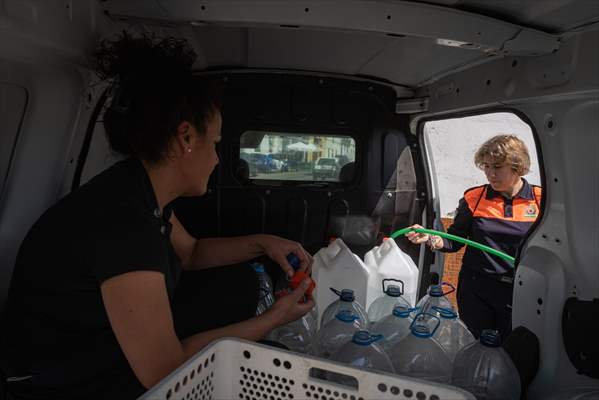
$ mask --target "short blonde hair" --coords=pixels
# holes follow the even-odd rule
[[[530,169],[530,157],[525,143],[520,139],[514,135],[501,134],[493,137],[482,144],[475,154],[474,161],[478,168],[483,169],[486,159],[489,158],[495,163],[504,163],[510,166],[512,170],[521,176],[526,175]]]

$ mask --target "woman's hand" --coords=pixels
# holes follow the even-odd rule
[[[274,304],[265,314],[270,314],[276,322],[278,326],[283,325],[296,320],[300,318],[311,310],[315,305],[315,304],[311,296],[305,296],[305,293],[311,282],[311,278],[307,278],[295,289],[289,294],[278,299]],[[301,301],[305,298],[305,302]]]
[[[425,233],[421,233],[412,231],[405,234],[405,235],[412,243],[417,244],[427,243],[432,250],[437,250],[443,247],[443,242],[441,237],[434,235],[430,235]],[[420,229],[425,229],[420,225],[416,224],[411,226],[411,228]]]
[[[305,271],[308,275],[311,273],[312,263],[312,256],[302,247],[300,243],[272,235],[257,235],[257,243],[266,255],[279,264],[289,277],[294,276],[294,270],[287,260],[287,255],[291,253],[295,254],[300,261],[300,267],[297,271]]]
[[[424,233],[420,233],[412,231],[409,232],[404,235],[408,238],[411,242],[415,244],[421,244],[427,242],[429,239],[429,235]],[[410,228],[419,229],[424,229],[421,225],[415,224],[410,227]]]

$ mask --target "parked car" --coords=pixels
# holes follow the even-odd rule
[[[336,158],[322,157],[315,162],[313,170],[313,180],[330,179],[338,179],[340,168],[339,162]]]
[[[280,155],[276,154],[268,154],[268,156],[272,162],[273,170],[279,171],[280,172],[284,172],[288,171],[288,163],[286,160],[282,159]]]
[[[273,171],[280,171],[283,166],[283,162],[274,158],[270,155],[261,153],[241,153],[239,157],[247,161],[250,167],[250,171],[254,171],[260,173],[269,173]]]

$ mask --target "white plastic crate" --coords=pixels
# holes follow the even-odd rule
[[[348,366],[274,348],[239,339],[226,338],[215,342],[193,357],[140,398],[146,400],[210,400],[214,399],[267,400],[297,400],[301,399],[320,400],[457,400],[474,400],[474,396],[463,390],[449,386],[385,373],[376,373],[354,368]],[[321,370],[344,375],[352,381],[351,387],[312,377]]]

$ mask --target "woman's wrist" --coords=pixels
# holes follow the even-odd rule
[[[264,234],[253,234],[247,236],[249,240],[250,248],[252,253],[256,256],[265,255],[267,246],[265,244],[268,239],[268,235]]]
[[[443,248],[443,241],[441,237],[434,235],[430,235],[428,240],[428,244],[430,248],[434,251]]]

